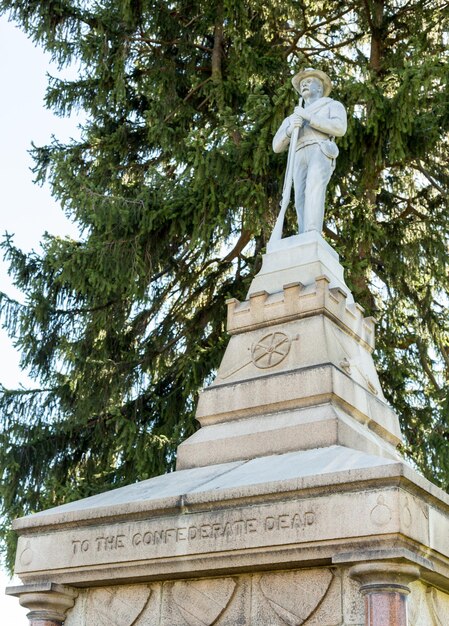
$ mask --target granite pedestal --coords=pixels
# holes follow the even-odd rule
[[[397,417],[385,401],[371,355],[374,345],[374,325],[349,294],[336,253],[315,233],[283,241],[266,255],[245,302],[228,301],[228,332],[232,335],[215,380],[200,396],[197,415],[202,428],[179,447],[176,472],[16,520],[15,527],[19,535],[16,570],[24,585],[8,590],[30,609],[30,623],[75,626],[232,626],[320,625],[425,626],[449,624],[449,497],[406,464],[396,450],[401,438]]]

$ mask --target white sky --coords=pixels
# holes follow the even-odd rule
[[[33,174],[29,171],[33,161],[27,153],[33,140],[38,146],[48,143],[53,133],[61,141],[77,134],[77,120],[62,120],[43,108],[43,98],[47,82],[46,71],[56,76],[58,68],[50,65],[50,57],[37,48],[4,17],[0,17],[0,82],[2,89],[0,100],[0,123],[1,127],[0,156],[0,236],[6,231],[15,235],[14,242],[24,250],[38,249],[42,235],[45,231],[60,235],[75,235],[76,228],[67,221],[62,211],[51,198],[48,188],[41,188],[32,184]],[[20,382],[27,384],[27,378],[19,369],[19,358],[5,332],[0,330],[0,380],[6,387],[14,387]],[[0,623],[18,626],[27,626],[26,610],[19,606],[18,599],[4,596],[5,584],[21,584],[19,580],[9,583],[5,572],[0,571]],[[7,273],[7,267],[0,254],[0,289],[15,297],[19,295],[11,286]]]

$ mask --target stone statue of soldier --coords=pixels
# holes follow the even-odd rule
[[[341,103],[328,97],[332,87],[331,80],[323,71],[307,68],[295,75],[292,80],[292,84],[301,97],[303,105],[295,107],[294,113],[283,121],[273,140],[273,149],[277,154],[288,148],[293,134],[296,139],[296,147],[289,152],[289,159],[292,159],[290,175],[293,181],[295,197],[295,204],[298,220],[299,233],[310,231],[322,231],[324,215],[324,204],[327,185],[335,168],[335,161],[339,151],[333,138],[345,135],[347,127],[346,111]],[[280,213],[281,223],[274,238],[279,240],[282,236],[282,226],[284,215]],[[291,180],[287,195],[290,196]],[[284,185],[284,196],[287,191]]]

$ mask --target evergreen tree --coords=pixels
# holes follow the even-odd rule
[[[428,477],[449,488],[449,342],[448,297],[449,173],[448,3],[441,0],[303,0],[243,1],[161,0],[0,0],[0,11],[11,16],[36,43],[52,53],[61,66],[76,61],[81,65],[77,81],[50,80],[45,104],[62,116],[79,107],[88,115],[80,142],[34,147],[36,182],[48,180],[66,215],[80,226],[79,241],[45,235],[42,254],[24,254],[8,236],[2,246],[15,283],[25,296],[25,305],[1,295],[2,320],[22,354],[22,364],[37,381],[34,390],[1,390],[0,464],[3,529],[11,558],[14,541],[8,530],[12,518],[155,475],[173,467],[177,444],[195,430],[194,412],[198,389],[210,380],[226,345],[224,300],[230,295],[243,299],[273,226],[279,206],[285,158],[271,152],[271,137],[295,104],[290,75],[304,67],[320,67],[334,79],[336,96],[349,111],[349,131],[339,143],[340,155],[328,194],[325,235],[341,256],[355,299],[379,320],[376,358],[386,396],[401,417],[406,452]],[[294,210],[290,211],[285,234],[294,232]]]

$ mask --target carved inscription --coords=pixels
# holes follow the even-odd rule
[[[126,537],[123,533],[118,535],[110,535],[102,537],[97,537],[95,541],[97,551],[108,550],[113,550],[125,547],[124,541]]]
[[[79,552],[88,552],[93,547],[96,552],[115,550],[117,549],[126,547],[125,543],[126,539],[126,535],[122,534],[114,535],[99,536],[92,542],[88,540],[82,540],[72,539],[73,553],[76,554]]]
[[[257,532],[258,523],[256,519],[251,519],[247,520],[238,520],[234,522],[207,524],[202,524],[201,526],[177,527],[145,532],[144,534],[140,533],[136,533],[132,538],[132,544],[136,546],[144,544],[149,545],[163,543],[186,541],[195,541],[203,539],[223,537],[238,536],[250,533]]]
[[[118,567],[124,563],[199,555],[216,555],[222,552],[281,547],[286,550],[304,543],[332,541],[336,538],[352,541],[354,537],[360,537],[398,532],[399,526],[424,538],[429,521],[423,517],[418,528],[415,519],[408,530],[409,516],[399,518],[399,514],[394,507],[389,488],[380,493],[335,493],[309,498],[294,498],[274,502],[250,503],[239,507],[213,508],[213,502],[210,510],[201,510],[194,505],[186,504],[180,513],[155,516],[149,510],[147,516],[134,519],[110,521],[95,518],[78,527],[61,525],[55,532],[28,534],[19,538],[18,555],[16,566],[17,573],[40,572],[114,564]],[[444,525],[437,513],[431,508],[434,547],[443,552],[447,544],[447,536],[437,531]],[[408,495],[409,506],[413,502]],[[57,542],[58,550],[53,549]]]
[[[314,524],[316,520],[316,514],[313,511],[286,513],[258,518],[238,519],[227,521],[194,525],[160,527],[127,534],[122,533],[99,536],[92,540],[76,538],[72,538],[72,548],[74,556],[90,552],[109,552],[131,547],[136,549],[164,544],[173,544],[182,543],[195,544],[204,540],[230,540],[256,534],[268,534],[281,531],[298,531]]]
[[[279,515],[275,517],[269,516],[265,518],[265,530],[269,531],[283,529],[299,529],[306,526],[310,526],[315,523],[315,513],[311,511],[306,511],[303,515],[296,513],[292,515],[286,514]]]
[[[76,554],[79,552],[88,552],[90,548],[90,541],[88,540],[81,540],[73,539],[72,542],[73,549],[73,553]]]

